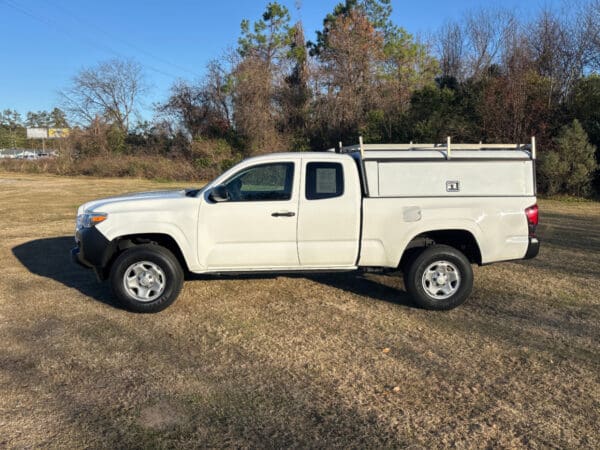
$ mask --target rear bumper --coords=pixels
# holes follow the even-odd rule
[[[528,247],[525,255],[523,259],[530,259],[534,258],[538,255],[540,246],[540,242],[538,238],[536,237],[531,237],[530,235],[529,240]]]

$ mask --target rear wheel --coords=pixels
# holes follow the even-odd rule
[[[174,302],[180,292],[183,282],[183,271],[176,257],[168,250],[157,245],[149,244],[133,247],[120,254],[112,266],[110,274],[110,281],[112,292],[122,305],[135,312],[150,313],[161,311]]]
[[[444,245],[431,245],[413,259],[404,275],[405,286],[407,290],[417,304],[426,309],[445,310],[454,308],[465,302],[470,293],[473,285],[473,274],[471,265],[463,253],[452,247]]]

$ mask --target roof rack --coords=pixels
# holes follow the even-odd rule
[[[452,143],[450,137],[448,137],[446,143],[440,143],[436,144],[430,143],[415,143],[411,142],[407,144],[364,144],[362,136],[359,136],[359,143],[354,145],[346,146],[342,146],[342,142],[339,143],[339,147],[335,152],[342,153],[360,152],[363,158],[366,151],[419,151],[426,150],[443,151],[449,160],[453,151],[467,150],[486,151],[515,150],[526,151],[530,153],[531,159],[536,160],[536,142],[535,137],[531,137],[531,143],[527,144],[485,144],[481,142],[479,144],[457,143]]]

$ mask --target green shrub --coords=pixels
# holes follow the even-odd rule
[[[571,125],[563,127],[555,143],[555,149],[541,155],[539,171],[540,179],[540,188],[549,195],[564,194],[579,196],[585,196],[590,195],[592,176],[597,167],[594,154],[596,149],[589,142],[587,134],[579,122],[575,119]]]

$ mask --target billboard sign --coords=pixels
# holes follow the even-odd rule
[[[60,138],[64,138],[68,137],[70,129],[66,128],[49,128],[48,131],[48,138],[51,139]]]
[[[27,128],[26,133],[27,139],[44,139],[48,137],[48,130],[45,128]]]
[[[66,128],[27,128],[27,139],[56,139],[65,138],[69,135],[70,129]]]

